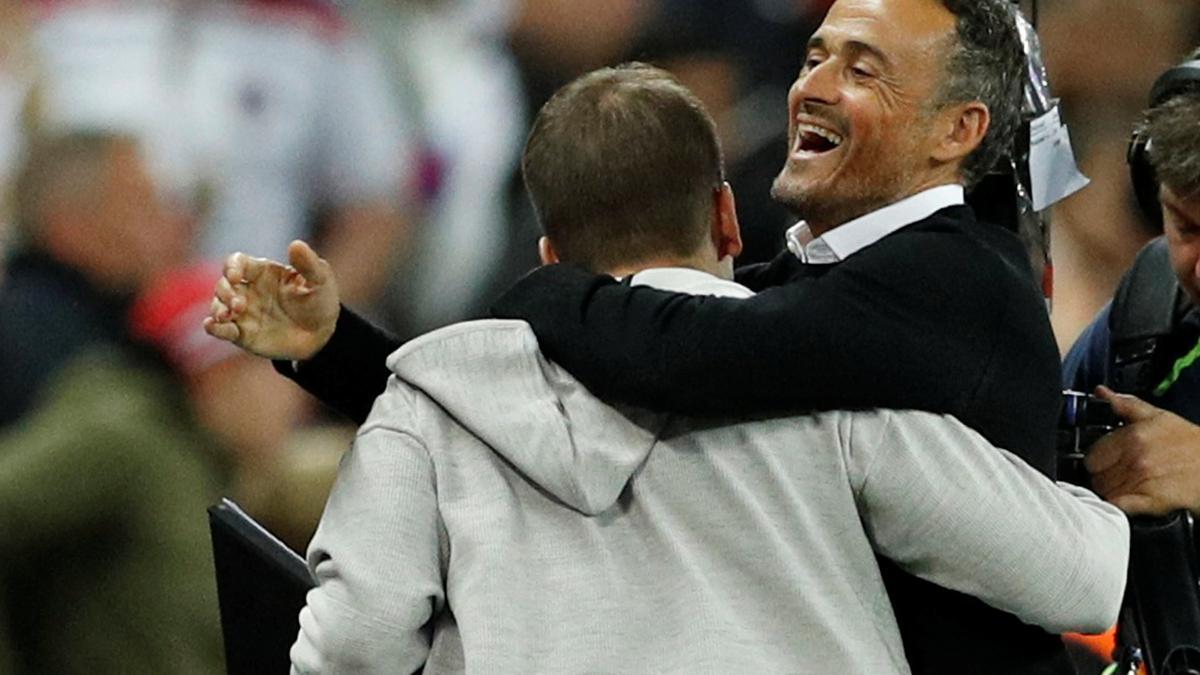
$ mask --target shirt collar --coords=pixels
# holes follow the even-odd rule
[[[847,222],[827,232],[823,236],[814,238],[807,223],[803,220],[788,230],[786,236],[788,249],[804,263],[825,264],[839,262],[901,228],[926,218],[945,207],[965,204],[964,189],[960,184],[934,187]]]
[[[642,285],[664,290],[699,295],[711,295],[725,297],[743,298],[752,296],[753,292],[739,284],[696,269],[677,267],[661,267],[643,270],[634,275],[631,281],[632,285]]]

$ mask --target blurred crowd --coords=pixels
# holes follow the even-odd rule
[[[0,339],[0,672],[220,672],[215,603],[211,575],[203,507],[228,493],[302,551],[320,514],[340,453],[353,433],[316,408],[266,363],[218,347],[199,328],[215,275],[210,264],[237,250],[283,260],[289,241],[303,237],[331,262],[346,301],[406,337],[481,314],[498,291],[536,264],[537,225],[523,194],[517,164],[530,115],[559,85],[592,68],[637,58],[668,68],[706,103],[718,124],[746,241],[742,263],[770,259],[795,218],[770,200],[768,189],[786,154],[785,96],[826,0],[0,0]],[[1078,157],[1093,185],[1057,206],[1053,215],[1054,327],[1064,351],[1108,297],[1139,247],[1154,234],[1135,212],[1123,149],[1154,77],[1200,42],[1200,6],[1169,0],[1043,0],[1038,15],[1053,90],[1061,98]],[[111,655],[109,664],[79,661],[80,642]]]

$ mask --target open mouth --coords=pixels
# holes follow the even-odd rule
[[[812,154],[822,154],[838,148],[844,141],[843,137],[835,132],[812,124],[801,123],[797,125],[796,134],[795,151],[799,153]]]

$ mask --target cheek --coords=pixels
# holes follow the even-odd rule
[[[880,151],[881,146],[892,148],[891,128],[884,126],[878,118],[869,111],[861,110],[850,110],[846,113],[852,141],[852,148],[856,153],[864,154],[872,161],[887,161],[891,152],[885,153]]]
[[[1170,251],[1170,258],[1172,266],[1177,276],[1185,285],[1194,286],[1195,284],[1197,263],[1200,258],[1200,243],[1183,243],[1173,242]]]
[[[790,134],[795,124],[795,118],[801,102],[801,97],[799,91],[799,80],[797,80],[788,91],[787,102],[787,107],[788,115],[787,126]]]

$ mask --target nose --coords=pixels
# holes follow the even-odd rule
[[[833,58],[803,70],[793,84],[789,92],[789,98],[794,111],[800,103],[818,103],[831,104],[836,103],[840,95],[838,71]]]

